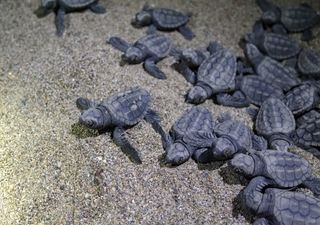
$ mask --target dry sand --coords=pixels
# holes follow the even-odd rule
[[[129,23],[136,12],[144,5],[144,1],[123,1],[109,0],[101,1],[109,9],[105,15],[96,15],[90,12],[70,14],[67,18],[67,28],[63,38],[55,37],[54,14],[39,20],[32,12],[38,7],[38,0],[0,0],[0,218],[1,224],[249,224],[253,221],[251,216],[245,217],[243,211],[239,209],[239,203],[235,198],[246,183],[244,178],[233,173],[223,164],[217,163],[205,166],[199,166],[191,160],[176,168],[160,167],[159,159],[163,153],[159,137],[146,122],[142,122],[127,132],[129,139],[140,151],[143,164],[138,166],[132,163],[112,141],[109,134],[101,135],[83,128],[77,124],[79,113],[74,103],[78,96],[84,96],[94,99],[100,99],[129,87],[138,85],[150,91],[154,100],[152,107],[158,111],[163,119],[163,124],[168,131],[177,117],[189,106],[184,101],[184,95],[191,85],[186,82],[182,76],[170,68],[173,59],[165,59],[159,66],[167,75],[168,79],[163,81],[155,79],[145,73],[141,65],[119,67],[120,53],[104,43],[111,36],[119,36],[129,41],[133,41],[142,36],[146,29],[136,30]],[[260,13],[253,1],[243,0],[191,0],[158,0],[151,3],[157,6],[170,7],[187,11],[191,9],[194,14],[190,26],[197,36],[192,42],[185,41],[179,33],[167,33],[177,46],[203,47],[211,40],[217,40],[240,56],[241,52],[237,44],[241,35],[250,30],[251,26]],[[251,126],[250,120],[244,110],[217,106],[209,99],[205,104],[215,115],[227,111],[240,120]],[[313,166],[316,174],[320,176],[319,161],[309,154],[296,148],[295,151],[307,158]],[[318,39],[311,42],[309,46],[320,49],[320,39],[318,34]],[[320,9],[320,1],[309,1],[315,8]]]

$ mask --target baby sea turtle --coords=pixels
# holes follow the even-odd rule
[[[82,111],[79,122],[89,128],[103,131],[109,128],[114,128],[113,133],[113,138],[123,151],[131,157],[133,161],[140,164],[141,162],[140,158],[136,150],[128,141],[125,136],[125,129],[129,128],[139,123],[142,119],[151,124],[154,129],[165,138],[165,133],[160,124],[160,119],[157,113],[150,108],[151,100],[150,94],[145,90],[139,87],[134,87],[129,90],[119,93],[107,98],[98,104],[85,98],[78,98],[76,102],[78,108]]]
[[[35,12],[35,14],[39,17],[43,17],[47,15],[51,12],[54,11],[56,15],[55,19],[55,23],[57,30],[57,34],[58,36],[62,36],[65,30],[64,19],[66,13],[77,11],[81,11],[87,9],[89,9],[93,12],[98,14],[102,14],[106,12],[106,8],[99,4],[99,0],[41,0],[41,5]]]
[[[137,13],[135,17],[131,22],[134,27],[138,28],[146,26],[149,26],[147,33],[150,34],[154,33],[157,29],[163,31],[170,31],[177,30],[183,35],[185,39],[190,40],[195,36],[191,30],[186,24],[187,24],[192,14],[190,13],[184,13],[176,11],[171,9],[161,8],[155,8],[148,6],[150,5],[145,5],[141,11]]]
[[[286,151],[292,143],[290,136],[290,134],[294,131],[296,126],[294,117],[292,113],[288,107],[280,100],[276,98],[270,98],[266,100],[261,106],[257,115],[255,126],[255,128],[258,134],[263,136],[268,139],[269,144],[272,149],[276,149],[282,151]]]
[[[259,218],[252,224],[257,225],[271,225],[275,224],[288,225],[298,224],[309,225],[316,225],[320,224],[320,201],[319,199],[305,194],[301,192],[295,192],[274,188],[268,188],[268,186],[273,185],[272,180],[260,176],[251,180],[249,184],[244,190],[242,195],[245,206],[254,212]]]
[[[313,82],[305,82],[293,88],[285,94],[284,102],[292,112],[295,115],[300,115],[314,108],[318,105],[320,101],[319,96],[319,92],[316,87],[311,83]]]
[[[216,94],[223,92],[229,92],[235,89],[235,78],[237,69],[237,65],[236,58],[233,53],[229,50],[217,44],[217,50],[212,54],[207,59],[203,61],[198,70],[196,77],[196,82],[194,87],[190,89],[187,95],[186,100],[188,103],[199,104],[203,102],[208,98]]]
[[[300,120],[299,122],[299,126],[297,128],[291,135],[292,141],[293,139],[294,144],[304,149],[313,154],[317,157],[320,158],[320,149],[319,151],[320,143],[320,117],[318,112],[316,111],[310,111],[311,115],[306,116],[303,118],[303,122],[302,124]]]
[[[207,149],[208,147],[212,145],[212,141],[214,140],[213,128],[215,123],[212,116],[211,112],[207,108],[200,106],[193,106],[185,111],[177,120],[170,130],[170,134],[169,143],[166,144],[166,150],[165,163],[172,165],[179,165],[187,161],[191,157],[193,156],[195,152],[199,150],[200,154],[196,155],[200,159],[205,159],[209,156],[207,151],[203,151],[203,148]],[[208,135],[209,142],[199,141],[198,137],[204,135]]]
[[[263,176],[272,179],[279,187],[288,188],[295,187],[302,184],[304,186],[310,189],[315,195],[320,196],[320,179],[314,176],[313,176],[311,167],[307,160],[296,154],[288,152],[284,152],[272,150],[265,150],[261,151],[251,151],[250,155],[241,153],[235,155],[233,159],[230,161],[230,165],[233,169],[242,174],[250,177]]]
[[[261,106],[264,101],[269,98],[272,97],[283,99],[284,95],[282,89],[277,86],[273,85],[263,78],[259,76],[255,75],[249,75],[236,78],[236,91],[231,95],[225,93],[217,95],[217,100],[218,104],[240,108],[243,107],[247,107],[251,104],[258,105],[256,106]]]
[[[304,123],[308,123],[308,121],[311,121],[317,118],[320,118],[320,112],[319,112],[316,110],[312,110],[310,111],[305,113],[298,118],[296,120],[296,124],[297,128],[304,124]]]
[[[282,60],[290,58],[296,56],[300,52],[300,48],[298,43],[293,40],[286,35],[269,32],[266,32],[263,28],[261,21],[259,21],[255,24],[253,33],[248,34],[244,37],[246,41],[255,45],[259,48],[260,51],[272,58],[278,60]]]
[[[317,51],[309,49],[303,49],[299,55],[298,58],[297,65],[299,72],[304,75],[315,79],[320,79],[320,53]]]
[[[245,47],[245,54],[248,59],[254,67],[255,72],[269,82],[280,87],[285,91],[286,91],[300,83],[300,81],[293,75],[291,70],[287,68],[279,62],[267,56],[265,56],[259,51],[255,45],[248,43]]]
[[[122,61],[131,64],[138,64],[143,62],[143,66],[146,71],[152,76],[159,79],[166,79],[165,74],[155,65],[161,60],[169,55],[173,55],[174,50],[173,49],[171,40],[167,37],[163,35],[157,34],[150,34],[152,35],[147,35],[137,40],[134,44],[130,44],[118,37],[111,37],[107,43],[111,44],[115,48],[119,50],[124,53],[122,56]]]
[[[285,31],[292,32],[303,32],[301,40],[308,41],[312,39],[313,35],[311,29],[320,22],[320,15],[306,3],[301,4],[296,6],[284,7],[279,7],[266,0],[256,0],[257,4],[263,12],[262,19],[264,23],[268,25],[272,25],[276,24],[283,27]]]

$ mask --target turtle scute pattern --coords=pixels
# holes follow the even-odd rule
[[[305,50],[302,50],[298,57],[298,61],[297,65],[300,72],[304,75],[313,75],[317,77],[319,80],[320,74],[320,53],[316,51],[307,49],[303,49]]]
[[[260,156],[260,158],[264,161],[266,172],[269,176],[271,178],[277,182],[277,183],[283,187],[292,187],[296,186],[300,184],[307,178],[311,176],[311,168],[309,164],[306,160],[299,156],[295,154],[287,152],[283,152],[270,150],[255,153]]]
[[[297,192],[293,192],[276,189],[267,189],[266,192],[267,194],[270,193],[274,194],[274,206],[272,210],[272,214],[273,221],[278,222],[277,224],[290,225],[295,224],[312,225],[316,225],[320,224],[320,201],[303,193]]]
[[[152,35],[147,35],[138,40],[137,43],[138,45],[142,45],[147,47],[151,54],[153,54],[160,58],[162,58],[168,55],[171,49],[172,44],[169,38],[164,35],[154,34],[150,34]]]
[[[156,23],[161,27],[169,29],[173,29],[183,25],[187,23],[189,19],[189,17],[180,12],[170,9],[158,8],[160,9],[156,9],[152,10],[152,16]]]
[[[133,125],[139,122],[146,114],[150,105],[151,97],[149,93],[145,90],[138,87],[136,87],[126,91],[118,94],[107,99],[103,104],[109,111],[115,121],[114,122],[120,123],[124,125]],[[116,124],[119,125],[121,124]]]
[[[214,92],[220,92],[229,91],[235,88],[236,63],[236,58],[228,49],[223,49],[212,55],[200,65],[198,73],[198,81],[202,81],[211,87]]]
[[[294,136],[294,143],[300,146],[307,146],[320,147],[320,117],[316,117],[314,118],[303,121],[305,122],[299,126],[295,131]]]

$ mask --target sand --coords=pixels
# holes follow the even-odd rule
[[[143,165],[134,165],[112,140],[109,133],[102,135],[84,128],[78,124],[79,113],[74,101],[81,96],[99,100],[131,86],[140,86],[150,91],[153,99],[152,108],[158,111],[162,118],[162,124],[168,131],[175,120],[189,105],[184,102],[184,95],[191,86],[184,78],[170,67],[174,60],[167,58],[158,65],[167,74],[168,80],[157,80],[145,73],[141,65],[128,65],[120,68],[120,52],[105,44],[107,37],[119,36],[131,42],[144,35],[145,29],[135,29],[129,23],[132,17],[144,5],[144,1],[101,1],[109,11],[103,15],[96,15],[89,11],[68,15],[65,35],[61,38],[55,37],[54,14],[39,19],[32,13],[38,6],[38,0],[0,0],[0,185],[0,224],[190,224],[250,224],[253,220],[252,216],[247,216],[240,208],[237,196],[247,183],[244,178],[234,173],[222,163],[199,166],[192,160],[176,168],[161,167],[160,161],[163,151],[159,137],[145,121],[127,131],[128,139],[139,149]],[[153,5],[174,8],[193,12],[193,17],[189,25],[197,36],[192,42],[186,41],[178,32],[168,33],[177,47],[205,47],[211,39],[218,41],[238,55],[243,54],[237,44],[241,35],[249,31],[255,19],[261,13],[252,0],[219,0],[215,1],[193,0],[159,0],[151,2]],[[244,109],[235,109],[216,105],[208,99],[205,104],[216,117],[222,112],[229,112],[233,116],[251,126],[253,125]],[[306,157],[313,166],[316,175],[320,175],[319,161],[311,155],[302,150],[296,148],[292,150]],[[320,38],[309,43],[310,47],[320,49]],[[319,0],[307,1],[320,10]]]

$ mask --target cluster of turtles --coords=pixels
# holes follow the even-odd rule
[[[150,94],[142,88],[135,87],[109,97],[101,102],[93,101],[86,98],[78,98],[76,102],[78,108],[82,111],[79,122],[89,128],[104,131],[108,128],[113,128],[113,139],[130,158],[134,163],[142,163],[137,151],[125,137],[125,130],[144,120],[151,124],[154,130],[160,134],[165,153],[164,164],[177,167],[191,158],[200,164],[220,160],[228,161],[228,165],[237,172],[252,179],[242,193],[242,199],[245,206],[253,211],[260,218],[253,223],[257,225],[278,224],[320,224],[320,178],[314,176],[310,165],[304,158],[288,151],[291,145],[296,145],[320,157],[320,114],[319,110],[320,96],[320,53],[311,49],[302,49],[299,44],[287,35],[291,32],[302,32],[301,41],[310,41],[313,37],[311,29],[320,23],[320,14],[306,4],[289,7],[279,7],[266,0],[255,0],[263,13],[260,19],[254,24],[252,32],[245,35],[240,41],[245,57],[237,57],[228,49],[216,42],[210,42],[206,48],[192,49],[175,48],[167,36],[157,33],[156,30],[177,30],[189,41],[195,36],[187,25],[192,13],[182,13],[174,10],[144,6],[131,22],[134,27],[149,26],[147,34],[134,43],[129,43],[118,37],[112,37],[106,42],[122,52],[121,63],[136,64],[142,63],[147,73],[158,79],[166,79],[165,75],[156,65],[159,61],[168,56],[174,57],[176,61],[172,67],[183,75],[193,86],[186,95],[186,102],[196,105],[187,109],[176,121],[168,133],[162,128],[160,118],[157,112],[150,108],[151,102]],[[40,18],[53,11],[57,14],[55,20],[58,36],[64,33],[64,13],[90,8],[94,13],[105,13],[105,8],[96,0],[44,0],[36,13]],[[233,107],[250,107],[247,111],[255,122],[254,130],[227,114],[222,114],[216,120],[207,108],[199,105],[211,97],[217,104]],[[301,185],[313,192],[314,196],[291,190]]]

